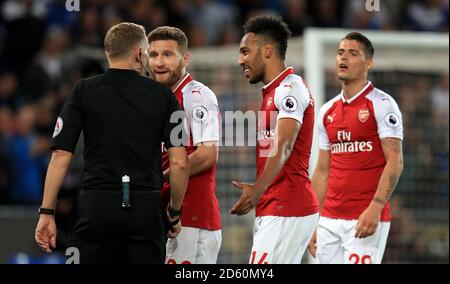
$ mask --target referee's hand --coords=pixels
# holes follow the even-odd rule
[[[49,215],[41,214],[35,232],[35,240],[40,248],[47,253],[52,253],[51,248],[56,248],[56,238],[57,234],[56,225],[55,221],[54,216]]]

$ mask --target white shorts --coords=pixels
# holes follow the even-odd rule
[[[221,246],[222,238],[221,230],[216,230],[212,231],[208,230],[190,227],[182,227],[180,234],[175,238],[168,239],[166,246],[166,257],[165,264],[216,264],[219,251]]]
[[[358,239],[354,237],[356,229],[357,220],[352,220],[332,219],[324,217],[320,217],[317,229],[317,252],[316,257],[317,263],[324,264],[380,264],[384,253],[390,226],[390,222],[380,222],[375,233],[371,236],[362,239]]]
[[[249,262],[251,264],[300,264],[304,253],[316,227],[319,216],[319,213],[303,217],[290,217],[268,216],[256,217],[254,229],[253,245]]]

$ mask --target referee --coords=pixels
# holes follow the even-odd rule
[[[84,171],[77,211],[77,220],[72,231],[71,245],[80,251],[80,263],[164,263],[166,231],[159,190],[163,184],[161,164],[161,141],[168,148],[170,163],[171,200],[168,211],[171,228],[167,236],[174,237],[182,230],[179,220],[183,198],[187,186],[188,174],[187,157],[180,133],[179,121],[171,122],[172,114],[182,114],[176,99],[168,88],[142,76],[147,70],[144,64],[148,46],[145,30],[142,26],[131,23],[120,23],[109,30],[104,40],[105,52],[110,68],[102,75],[82,80],[76,84],[67,99],[55,126],[51,148],[53,152],[46,176],[43,201],[39,210],[40,216],[34,238],[42,250],[50,253],[56,242],[56,227],[54,217],[57,196],[79,137],[82,130],[84,138]]]

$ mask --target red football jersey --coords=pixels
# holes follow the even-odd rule
[[[173,91],[180,105],[185,111],[187,118],[190,137],[190,146],[186,147],[188,155],[195,151],[198,144],[204,142],[219,142],[219,131],[220,115],[216,96],[208,87],[194,80],[188,73],[183,79],[179,86]],[[189,178],[188,186],[183,201],[183,213],[181,217],[182,226],[185,226],[210,230],[216,230],[221,229],[219,204],[215,194],[216,186],[216,164],[209,169]],[[164,171],[169,167],[168,153],[164,151],[162,157]],[[169,183],[165,183],[162,191],[162,195],[168,198],[170,187]]]
[[[308,172],[314,121],[314,101],[305,83],[301,77],[294,74],[294,68],[288,68],[262,89],[263,99],[258,118],[258,142],[256,148],[256,155],[257,177],[261,175],[265,167],[267,158],[273,146],[276,123],[279,119],[288,118],[297,120],[302,124],[292,152],[279,174],[261,197],[256,207],[256,216],[275,216],[296,217],[314,214],[319,211],[319,205],[316,195],[312,190]]]
[[[360,214],[367,208],[373,198],[386,163],[381,144],[381,139],[390,137],[403,139],[402,115],[394,99],[387,94],[375,88],[369,81],[360,92],[349,100],[345,99],[342,93],[322,106],[318,115],[319,143],[320,150],[330,150],[330,168],[328,182],[328,189],[321,216],[338,219],[359,219]],[[382,212],[381,221],[390,221],[390,206],[388,202]]]

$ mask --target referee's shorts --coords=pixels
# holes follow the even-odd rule
[[[121,189],[112,190],[84,189],[80,193],[77,209],[76,221],[71,233],[70,246],[78,248],[80,255],[80,263],[136,263],[163,264],[165,256],[165,246],[167,230],[162,219],[162,205],[159,190],[131,190],[131,208],[125,209],[121,207]]]

